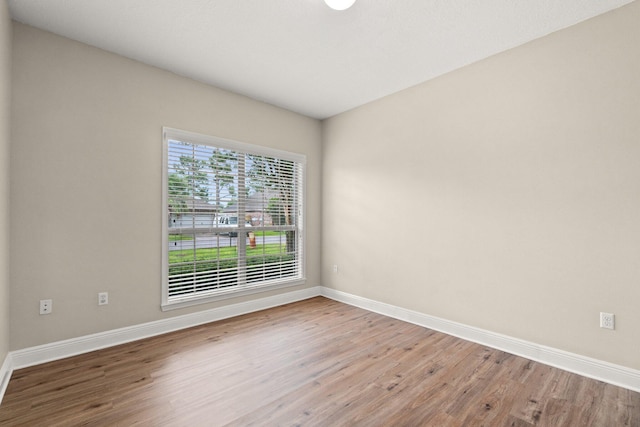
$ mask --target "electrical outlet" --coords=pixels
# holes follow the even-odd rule
[[[615,316],[614,314],[601,312],[600,315],[600,327],[602,328],[611,329],[615,329]]]
[[[107,305],[108,303],[108,292],[102,292],[98,293],[98,305]]]
[[[52,312],[52,302],[51,298],[46,300],[40,300],[40,315],[44,315],[53,313]]]
[[[338,265],[333,265],[333,273],[338,273]]]

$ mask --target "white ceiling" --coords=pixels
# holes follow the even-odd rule
[[[427,80],[631,2],[633,0],[357,0],[353,8],[340,12],[332,10],[319,0],[8,0],[10,11],[15,20],[40,28],[222,88],[316,118],[326,118]]]

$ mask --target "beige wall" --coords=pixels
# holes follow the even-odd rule
[[[323,212],[322,280],[324,286],[544,345],[640,369],[640,137],[640,1],[633,4],[325,121],[323,132]],[[615,313],[618,328],[614,331],[599,329],[599,311]],[[331,265],[339,264],[339,274],[332,273]]]
[[[250,299],[254,296],[161,313],[161,236],[162,218],[161,195],[162,127],[167,126],[306,154],[308,159],[307,286],[319,286],[320,195],[321,125],[318,121],[221,90],[20,24],[14,24],[13,75],[14,89],[11,209],[13,233],[11,239],[11,348],[16,349],[136,324]],[[46,316],[38,315],[38,300],[53,298],[53,314]],[[109,291],[110,303],[105,307],[97,307],[98,291]]]
[[[9,118],[11,91],[10,81],[11,61],[11,25],[6,0],[0,0],[0,364],[1,366],[9,349],[10,334],[9,329],[10,320],[9,315],[9,204],[9,191],[10,123]]]
[[[534,342],[640,369],[639,327],[640,179],[640,101],[639,2],[331,119],[324,122],[323,177],[321,186],[320,122],[205,85],[20,24],[14,24],[11,177],[11,349],[17,349],[215,307],[235,300],[164,313],[160,311],[161,126],[169,126],[307,154],[308,158],[307,286],[322,285]],[[0,38],[0,125],[0,163],[8,164],[8,87],[9,35]],[[0,357],[7,352],[7,234],[0,240]],[[0,168],[0,225],[8,223],[7,167]],[[617,331],[598,329],[598,311],[616,313]],[[41,298],[54,298],[54,314],[39,317],[36,306]],[[110,305],[96,306],[97,291],[110,291]],[[321,213],[324,238],[319,246]],[[339,264],[339,274],[331,273],[331,265]],[[0,25],[8,19],[3,7]]]

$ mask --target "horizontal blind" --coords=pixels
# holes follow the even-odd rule
[[[192,137],[178,133],[165,132],[165,196],[168,221],[166,230],[165,273],[167,303],[207,297],[243,290],[282,284],[303,278],[303,193],[304,157],[290,153],[286,153],[215,138]]]

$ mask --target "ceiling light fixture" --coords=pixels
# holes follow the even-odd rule
[[[340,11],[345,10],[352,6],[355,2],[355,0],[324,0],[327,5],[331,8],[335,10],[339,10]]]

